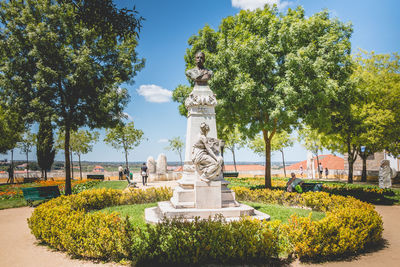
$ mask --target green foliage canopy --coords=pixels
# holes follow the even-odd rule
[[[95,5],[89,5],[92,1],[77,1],[35,0],[29,1],[18,0],[14,1],[1,1],[0,6],[0,20],[1,24],[0,39],[0,93],[2,100],[29,120],[38,120],[41,116],[50,115],[56,124],[65,131],[66,194],[71,194],[69,151],[69,132],[84,126],[95,127],[106,127],[113,126],[121,119],[123,109],[129,101],[127,90],[118,87],[125,82],[129,82],[144,65],[144,60],[139,59],[135,50],[137,43],[137,31],[140,24],[126,26],[132,30],[129,34],[125,31],[114,31],[115,25],[121,25],[127,20],[137,21],[136,13],[119,11],[108,1],[97,1]],[[98,23],[92,24],[93,20],[82,14],[88,14],[95,10],[95,14],[103,12],[114,19],[108,23],[107,16],[98,18]]]
[[[351,25],[329,18],[329,12],[325,11],[306,17],[302,8],[289,9],[286,14],[279,14],[276,9],[265,5],[265,8],[252,11],[242,11],[236,15],[223,19],[217,32],[206,26],[188,40],[190,47],[186,52],[185,59],[187,69],[194,67],[194,54],[201,49],[206,55],[205,67],[213,70],[214,76],[209,83],[211,88],[217,94],[218,104],[216,110],[219,122],[225,125],[237,124],[241,132],[246,136],[251,138],[262,131],[266,150],[266,186],[271,188],[270,157],[272,140],[276,132],[286,131],[290,132],[298,124],[300,120],[315,123],[322,119],[327,112],[325,108],[330,102],[330,98],[336,98],[337,93],[345,90],[345,82],[351,73],[350,54],[351,45],[349,41],[352,31]],[[175,95],[184,95],[185,87],[179,86]]]
[[[117,125],[117,126],[113,128],[107,129],[106,138],[103,140],[114,148],[118,150],[123,149],[125,156],[126,164],[126,168],[129,168],[128,163],[128,156],[129,150],[131,150],[138,146],[144,138],[143,131],[134,127],[134,122],[130,122],[126,125],[121,123]]]

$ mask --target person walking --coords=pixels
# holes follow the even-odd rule
[[[143,186],[147,185],[148,171],[148,166],[147,168],[146,163],[143,163],[142,168],[141,166],[141,170],[142,182]]]
[[[119,175],[119,180],[123,180],[123,167],[121,165],[118,167]]]
[[[319,174],[319,177],[321,180],[323,173],[323,167],[320,161],[318,168],[320,176]]]
[[[303,171],[303,166],[300,166],[299,171],[301,179],[302,177],[303,179],[303,175],[304,169]]]
[[[327,178],[329,173],[328,168],[325,168],[325,174],[327,180]]]

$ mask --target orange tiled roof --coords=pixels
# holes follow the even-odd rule
[[[320,155],[319,157],[319,161],[323,167],[324,169],[328,167],[328,170],[344,170],[344,159],[340,157],[330,154],[328,155]],[[286,167],[287,170],[299,170],[300,166],[302,166],[304,171],[305,170],[307,169],[307,160],[306,160],[299,162]],[[316,170],[317,168],[317,160],[315,156],[314,158],[314,164]]]

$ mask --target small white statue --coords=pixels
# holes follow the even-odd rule
[[[198,139],[193,146],[192,155],[192,160],[196,168],[196,170],[200,175],[200,179],[203,181],[208,182],[212,180],[218,180],[222,170],[223,158],[219,156],[220,146],[220,140],[215,138],[211,138],[207,137],[207,133],[208,133],[210,129],[208,125],[203,122],[200,126],[200,135]]]
[[[389,160],[382,160],[380,165],[379,176],[379,187],[383,189],[388,188],[390,188],[392,184],[391,181],[391,179],[393,175],[393,170],[391,169]]]

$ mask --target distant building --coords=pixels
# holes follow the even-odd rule
[[[400,171],[400,159],[398,158],[393,157],[387,153],[385,152],[377,152],[372,155],[368,156],[366,161],[367,177],[370,179],[375,180],[378,178],[379,172],[380,164],[382,160],[386,159],[390,161],[390,167],[394,169],[398,172]],[[357,156],[357,158],[353,166],[353,172],[354,176],[357,176],[361,177],[362,169],[363,165],[361,156]],[[346,172],[348,169],[348,161],[346,160],[344,165]],[[344,156],[345,159],[347,159],[347,152]]]
[[[345,161],[343,158],[330,154],[326,155],[319,155],[317,162],[317,157],[313,157],[314,167],[315,172],[313,177],[319,177],[317,172],[318,168],[318,161],[320,162],[324,170],[322,177],[325,178],[325,168],[328,168],[328,178],[343,178],[345,171]],[[307,176],[307,160],[302,161],[286,167],[286,170],[290,172],[295,172],[296,174],[300,174],[300,165],[303,169],[303,177],[306,178]]]
[[[99,165],[98,165],[94,167],[93,172],[104,172],[105,171],[103,167]]]

